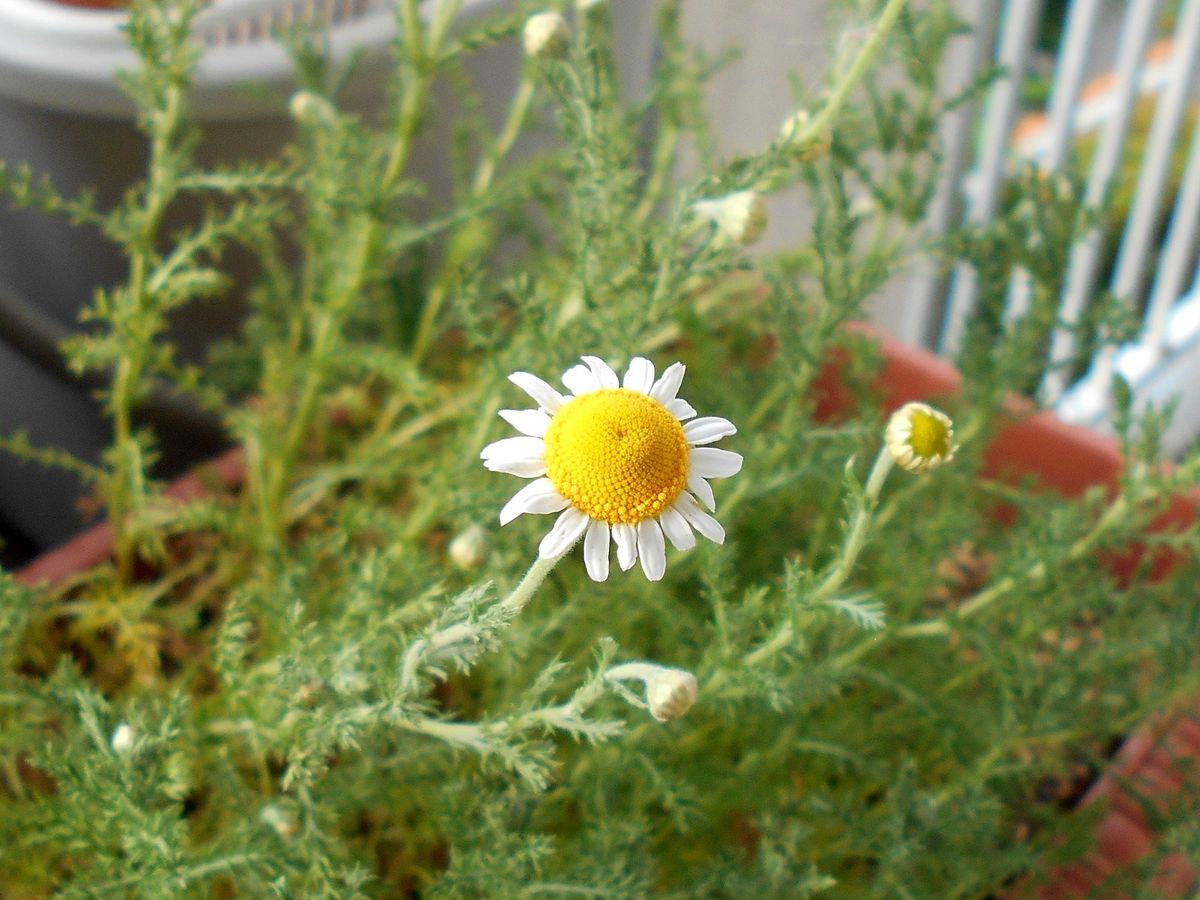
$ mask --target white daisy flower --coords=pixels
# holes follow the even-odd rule
[[[696,411],[677,395],[686,368],[680,363],[671,364],[656,381],[653,363],[642,357],[632,359],[622,380],[601,358],[587,356],[563,375],[566,396],[532,374],[516,371],[509,379],[536,400],[538,409],[500,411],[500,415],[524,436],[501,440],[486,446],[480,455],[488,469],[534,480],[506,503],[499,515],[501,526],[524,513],[560,514],[538,548],[541,559],[561,556],[582,536],[586,569],[593,580],[605,581],[609,570],[609,542],[616,543],[619,568],[628,571],[639,557],[644,573],[653,582],[665,575],[665,536],[681,552],[695,546],[694,530],[718,544],[726,537],[722,526],[701,507],[715,510],[715,499],[708,479],[729,477],[740,471],[744,459],[737,453],[706,446],[737,432],[731,421],[716,417],[696,418]]]

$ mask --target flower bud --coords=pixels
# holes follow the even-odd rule
[[[565,56],[569,46],[570,34],[565,20],[560,13],[552,12],[544,12],[530,16],[526,21],[523,32],[523,45],[526,54],[533,58],[561,58]]]
[[[820,134],[804,137],[811,121],[811,116],[807,110],[799,110],[784,120],[779,131],[778,140],[789,147],[790,151],[801,161],[811,161],[829,150],[831,143],[831,135],[827,129]]]
[[[289,111],[294,120],[303,125],[311,127],[333,124],[337,118],[333,107],[327,99],[311,91],[302,90],[293,94],[289,103]]]
[[[646,687],[646,701],[644,705],[654,718],[661,722],[667,722],[682,716],[693,706],[698,695],[698,684],[694,676],[686,670],[643,662],[630,662],[613,667],[605,673],[605,678],[614,682],[630,679],[641,680]],[[643,705],[636,697],[625,691],[626,698],[639,705]]]
[[[761,238],[767,225],[767,214],[765,201],[756,191],[743,190],[718,198],[698,201],[693,204],[694,213],[702,218],[710,220],[719,230],[735,243],[742,246],[753,244]]]
[[[886,444],[896,463],[908,471],[918,473],[929,471],[953,459],[956,449],[952,420],[945,414],[924,403],[910,402],[901,407],[891,416],[885,432]]]
[[[694,704],[698,695],[698,682],[689,671],[678,669],[663,669],[658,675],[647,682],[647,702],[651,713],[655,719],[664,722],[673,720],[685,714]]]
[[[114,731],[111,737],[110,744],[113,751],[118,754],[125,754],[132,748],[135,736],[132,727],[126,723],[121,723]]]
[[[807,110],[799,110],[788,116],[781,125],[779,132],[779,140],[788,143],[796,140],[801,136],[811,120],[811,116]]]
[[[450,541],[447,551],[452,562],[462,571],[470,571],[479,568],[483,563],[487,554],[487,538],[485,530],[477,524],[473,524],[457,535]]]
[[[607,0],[576,0],[575,6],[578,13],[585,14],[602,6]]]
[[[282,838],[291,840],[299,831],[299,824],[294,813],[281,805],[272,803],[265,806],[261,809],[259,816],[260,820]]]

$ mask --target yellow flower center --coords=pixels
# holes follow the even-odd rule
[[[626,389],[604,389],[569,400],[555,415],[545,436],[547,476],[562,496],[589,517],[611,523],[636,523],[656,516],[674,501],[686,484],[689,449],[681,424],[657,401],[641,393]]]
[[[923,459],[939,458],[948,455],[951,449],[950,429],[943,420],[923,410],[915,410],[910,413],[911,432],[909,442],[914,454]]]

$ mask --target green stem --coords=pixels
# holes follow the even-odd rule
[[[884,483],[893,466],[894,459],[889,448],[885,446],[879,451],[865,487],[862,500],[855,511],[840,555],[834,567],[812,595],[811,603],[823,603],[830,599],[842,586],[855,565],[865,543],[870,524]]]
[[[866,482],[861,500],[853,515],[836,562],[807,600],[806,605],[813,606],[826,602],[837,593],[851,573],[865,544],[874,512],[883,487],[895,461],[886,445],[879,452]],[[771,638],[743,658],[743,667],[752,668],[761,664],[794,642],[796,634],[795,624],[790,621],[783,624]],[[723,681],[724,671],[719,671],[708,682],[706,689],[710,690]]]
[[[499,604],[499,608],[512,616],[519,614],[530,601],[538,588],[557,564],[572,549],[568,547],[562,554],[551,558],[538,558],[533,564],[522,579],[504,600]]]
[[[888,0],[869,37],[865,42],[851,65],[831,93],[822,109],[794,139],[797,144],[803,144],[817,138],[829,128],[845,103],[851,91],[867,72],[881,48],[887,36],[906,6],[908,0]]]
[[[141,497],[144,481],[142,456],[133,431],[132,411],[144,371],[150,329],[140,328],[152,299],[148,284],[160,222],[174,193],[175,179],[167,164],[180,122],[184,87],[172,81],[161,116],[154,120],[150,149],[150,171],[138,237],[131,250],[129,288],[127,293],[118,294],[126,308],[114,321],[114,327],[122,341],[124,351],[114,374],[109,402],[114,432],[114,459],[108,493],[109,515],[112,528],[118,578],[124,583],[131,578],[137,550],[137,531],[129,522],[131,510],[142,506]]]
[[[974,616],[1024,583],[1041,581],[1048,575],[1048,569],[1044,562],[1033,563],[1023,574],[1006,576],[963,602],[954,613],[954,619],[959,620]],[[1093,528],[1071,546],[1065,558],[1066,562],[1073,563],[1078,561],[1093,548],[1100,538],[1125,517],[1129,509],[1129,502],[1125,496],[1121,496],[1110,505]],[[897,629],[896,636],[904,638],[943,635],[948,635],[951,630],[948,620],[939,618],[913,624]]]
[[[1004,577],[972,596],[961,604],[950,619],[940,618],[923,621],[898,628],[891,634],[896,638],[906,639],[949,635],[952,631],[951,623],[973,617],[1024,584],[1031,582],[1040,582],[1048,576],[1049,570],[1045,563],[1038,561],[1021,573]],[[1109,506],[1093,528],[1073,544],[1066,554],[1065,562],[1075,563],[1091,552],[1099,540],[1128,514],[1132,504],[1128,496],[1122,495]],[[832,666],[836,669],[847,667],[880,643],[881,634],[859,642],[832,660]]]
[[[336,351],[341,332],[342,318],[364,288],[378,254],[382,231],[380,218],[371,211],[365,211],[358,222],[359,236],[357,257],[347,268],[345,276],[326,303],[318,305],[311,326],[311,339],[305,358],[305,374],[296,405],[285,432],[282,451],[262,480],[267,491],[265,532],[263,537],[272,545],[278,545],[285,517],[282,506],[288,484],[305,439],[310,433],[325,382],[326,363]],[[422,110],[432,83],[434,68],[429,62],[436,59],[457,3],[452,2],[439,5],[435,26],[426,39],[416,0],[404,0],[401,13],[411,72],[401,99],[395,138],[380,183],[380,197],[388,197],[404,171],[412,149]]]
[[[663,198],[668,175],[674,161],[680,135],[680,129],[672,124],[665,124],[658,138],[649,176],[640,202],[634,213],[634,221],[640,224],[645,222]]]
[[[533,99],[535,87],[533,79],[529,74],[524,74],[521,79],[510,105],[505,124],[490,150],[480,162],[473,179],[470,198],[474,200],[484,195],[492,185],[498,165],[511,149],[520,133]],[[450,281],[455,273],[449,269],[450,264],[462,264],[453,254],[447,254],[443,260],[442,269],[434,283],[423,307],[414,339],[411,357],[413,363],[419,365],[427,351],[437,319],[449,290]],[[456,242],[452,238],[446,246],[453,247]]]

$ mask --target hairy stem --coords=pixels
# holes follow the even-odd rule
[[[108,401],[114,431],[113,462],[107,492],[118,578],[126,583],[132,575],[138,544],[137,529],[130,520],[131,510],[142,507],[145,476],[142,455],[133,430],[132,412],[141,385],[153,330],[141,327],[154,301],[148,283],[155,256],[155,246],[162,218],[175,190],[175,174],[170,160],[181,121],[184,85],[175,79],[168,85],[165,103],[160,115],[153,118],[149,156],[150,173],[136,241],[131,248],[129,290],[115,295],[126,309],[114,321],[114,327],[120,336],[124,352],[117,364]]]
[[[310,339],[303,366],[305,373],[296,404],[284,433],[282,452],[270,463],[268,476],[262,479],[268,497],[260,507],[265,513],[263,536],[269,547],[278,546],[286,518],[283,507],[287,489],[306,437],[310,434],[326,379],[328,362],[336,352],[345,315],[365,286],[379,253],[383,222],[374,210],[364,210],[355,224],[358,250],[325,302],[316,305],[310,325]],[[440,4],[428,34],[423,26],[417,0],[404,0],[400,10],[410,70],[400,102],[393,142],[380,181],[379,196],[388,197],[404,173],[436,70],[430,62],[438,57],[448,26],[459,4],[454,0]]]
[[[491,186],[499,164],[512,148],[528,115],[534,94],[535,85],[531,76],[527,73],[522,76],[510,105],[505,124],[490,149],[480,162],[472,182],[470,199],[477,199],[483,196]],[[450,289],[450,282],[455,273],[452,269],[462,265],[454,253],[447,253],[443,258],[441,269],[432,286],[423,307],[413,343],[411,357],[414,364],[420,364],[428,348],[439,314]],[[448,245],[454,247],[456,238],[452,237]],[[454,237],[462,233],[461,227]],[[470,221],[465,227],[471,227]]]
[[[849,94],[870,68],[883,45],[887,36],[896,23],[907,4],[907,0],[888,0],[888,1],[855,59],[835,86],[821,110],[794,139],[797,144],[804,144],[818,137],[830,127],[848,98]]]

